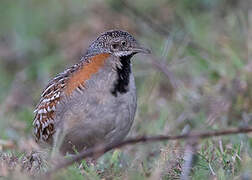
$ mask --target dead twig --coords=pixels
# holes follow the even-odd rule
[[[45,173],[43,177],[47,178],[51,176],[54,173],[63,168],[65,168],[73,164],[74,163],[81,161],[82,159],[96,155],[105,153],[113,149],[122,147],[127,145],[134,144],[142,142],[146,143],[149,142],[154,142],[171,140],[188,139],[200,139],[212,137],[228,135],[241,134],[252,132],[252,127],[248,127],[246,128],[241,128],[229,129],[225,130],[199,133],[200,132],[173,136],[166,136],[162,135],[156,136],[147,137],[145,136],[133,138],[120,142],[118,142],[110,144],[105,144],[94,147],[81,152],[70,159],[65,160],[61,163],[57,165],[46,173]]]

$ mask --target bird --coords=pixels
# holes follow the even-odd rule
[[[141,46],[135,38],[128,32],[121,30],[109,30],[99,35],[89,46],[81,58],[79,62],[66,69],[51,80],[43,91],[34,112],[35,114],[33,124],[35,140],[52,146],[57,143],[62,154],[79,152],[84,149],[93,147],[102,143],[113,143],[121,141],[127,136],[133,123],[137,106],[137,99],[135,82],[132,70],[131,58],[138,53],[150,54],[150,50]]]

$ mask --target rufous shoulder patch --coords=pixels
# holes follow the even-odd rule
[[[71,94],[74,90],[80,86],[85,86],[85,81],[91,78],[92,75],[98,72],[100,68],[104,65],[105,61],[110,55],[111,54],[105,53],[97,55],[96,55],[90,58],[88,63],[84,64],[80,69],[73,73],[71,77],[68,80],[66,86],[65,92],[67,95],[71,95]]]

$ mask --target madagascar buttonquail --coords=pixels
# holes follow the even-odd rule
[[[100,35],[89,47],[84,55],[79,62],[58,75],[53,79],[49,83],[43,92],[35,111],[35,116],[33,124],[35,136],[37,141],[41,140],[44,142],[51,144],[63,137],[60,147],[60,151],[65,154],[67,152],[72,153],[74,148],[79,152],[84,148],[88,148],[101,143],[111,143],[123,140],[128,133],[132,125],[134,118],[137,104],[136,95],[136,89],[133,75],[131,69],[131,60],[132,56],[138,53],[150,53],[150,51],[140,46],[133,36],[127,32],[119,30],[111,30]]]

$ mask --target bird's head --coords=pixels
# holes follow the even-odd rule
[[[93,54],[108,53],[113,55],[117,57],[132,56],[135,54],[140,53],[150,53],[150,50],[143,47],[138,43],[132,35],[125,31],[117,30],[112,30],[105,32],[98,37],[89,47],[87,51],[87,54]]]

